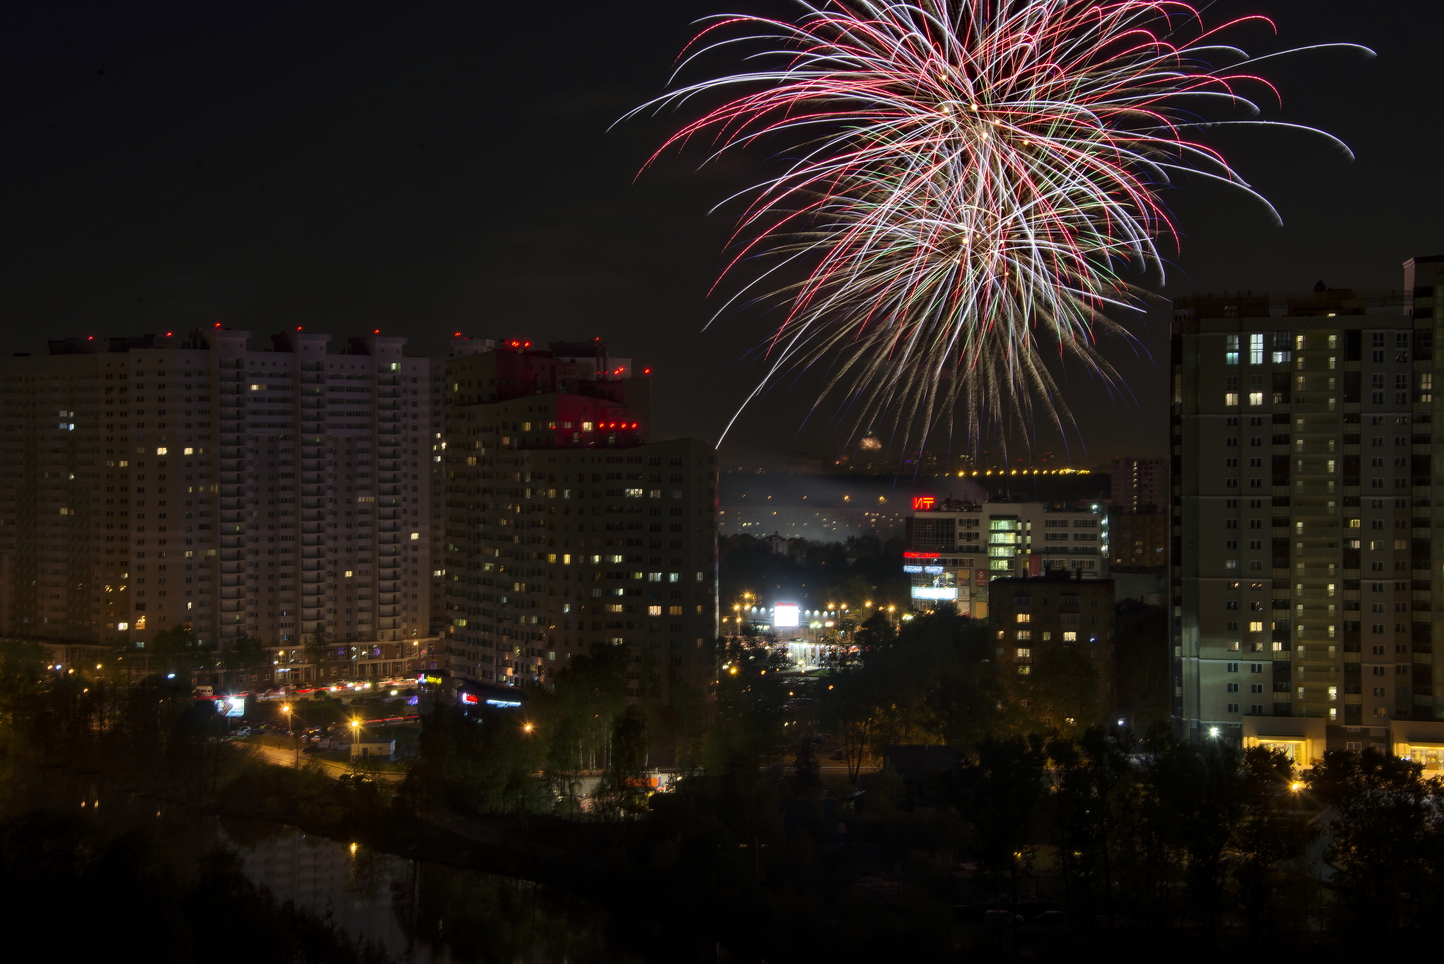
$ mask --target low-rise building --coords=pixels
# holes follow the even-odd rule
[[[983,619],[987,614],[989,586],[994,579],[1034,576],[1057,570],[1069,572],[1083,579],[1099,579],[1106,575],[1110,540],[1108,517],[1099,503],[1077,508],[1038,502],[975,503],[917,497],[908,524],[903,569],[911,578],[914,609],[926,610],[948,601],[962,613]]]

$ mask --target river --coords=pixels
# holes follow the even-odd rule
[[[585,961],[629,962],[637,959],[609,947],[605,915],[580,901],[531,882],[399,858],[309,834],[295,827],[219,822],[217,842],[240,855],[246,876],[270,890],[277,898],[329,917],[352,937],[379,944],[394,960],[422,964],[466,964],[470,962],[546,964]]]

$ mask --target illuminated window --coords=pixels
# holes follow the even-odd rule
[[[1063,631],[1063,642],[1077,642],[1077,635],[1076,631]]]
[[[648,608],[648,615],[653,616],[660,616],[662,613],[662,607],[659,605],[650,605]]]
[[[1018,613],[1016,616],[1016,622],[1020,624],[1029,623],[1031,619],[1031,614],[1027,613]]]

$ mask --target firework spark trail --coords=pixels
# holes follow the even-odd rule
[[[775,259],[723,307],[780,296],[791,305],[769,342],[767,371],[742,408],[787,370],[821,363],[830,369],[824,396],[837,390],[852,407],[856,427],[888,415],[908,434],[952,429],[960,406],[974,446],[985,422],[997,424],[1009,408],[1025,421],[1036,402],[1059,426],[1068,415],[1040,351],[1040,336],[1108,381],[1113,371],[1095,348],[1097,334],[1121,330],[1108,314],[1141,310],[1140,292],[1120,279],[1124,271],[1164,270],[1155,241],[1175,234],[1157,194],[1179,173],[1230,184],[1266,204],[1216,152],[1184,132],[1222,124],[1271,122],[1205,119],[1200,112],[1215,107],[1258,114],[1258,107],[1238,89],[1253,84],[1277,97],[1270,84],[1239,69],[1253,63],[1242,49],[1215,41],[1221,31],[1264,18],[1248,17],[1205,30],[1200,11],[1172,0],[918,0],[914,3],[838,0],[822,7],[803,3],[796,23],[736,14],[713,19],[681,54],[678,74],[708,55],[743,49],[752,69],[679,87],[630,113],[681,107],[698,98],[732,97],[676,132],[653,157],[701,138],[711,140],[710,158],[765,141],[791,145],[781,173],[749,189],[734,241],[741,244],[725,274],[764,255]],[[806,279],[788,284],[771,280],[800,266]]]

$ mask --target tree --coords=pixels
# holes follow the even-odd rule
[[[1327,751],[1322,762],[1303,774],[1312,794],[1335,813],[1323,830],[1332,841],[1324,852],[1325,859],[1337,868],[1329,884],[1341,895],[1340,910],[1359,934],[1389,935],[1404,930],[1431,926],[1444,899],[1444,789],[1438,780],[1423,780],[1423,765],[1368,747],[1360,754],[1344,751]]]
[[[195,636],[191,628],[183,624],[178,624],[170,630],[162,630],[154,634],[151,642],[152,650],[163,673],[174,674],[178,677],[189,681],[197,666],[199,651]]]
[[[1131,744],[1112,732],[1093,726],[1077,738],[1057,736],[1048,742],[1048,756],[1054,762],[1057,841],[1060,866],[1070,902],[1086,921],[1093,920],[1099,898],[1110,929],[1114,923],[1114,851],[1120,842],[1120,833],[1132,817],[1134,770],[1129,761]]]
[[[329,636],[322,628],[317,628],[304,644],[304,652],[307,663],[313,667],[313,682],[318,685],[324,681],[324,662],[331,641]]]
[[[646,811],[649,794],[646,772],[648,737],[645,718],[635,706],[629,706],[614,722],[611,732],[609,762],[594,798],[600,813],[612,817],[636,815]]]
[[[1133,600],[1125,600],[1116,606],[1115,641],[1118,710],[1121,715],[1133,718],[1136,732],[1144,732],[1153,722],[1167,722],[1169,715],[1168,685],[1171,652],[1166,611],[1162,606],[1152,606]]]
[[[1021,689],[1027,693],[1033,705],[1032,716],[1051,722],[1056,728],[1086,727],[1097,723],[1099,718],[1097,673],[1075,644],[1045,645],[1038,650],[1028,675],[1021,684]]]
[[[239,671],[246,680],[251,673],[266,663],[266,650],[259,636],[252,634],[243,634],[232,639],[231,646],[224,653],[228,671]]]
[[[958,768],[943,781],[944,795],[952,805],[976,830],[980,858],[996,890],[1006,878],[1016,901],[1019,861],[1031,840],[1035,812],[1045,791],[1047,758],[1043,737],[1034,734],[1004,738],[986,738],[978,744],[976,759],[959,761]]]

